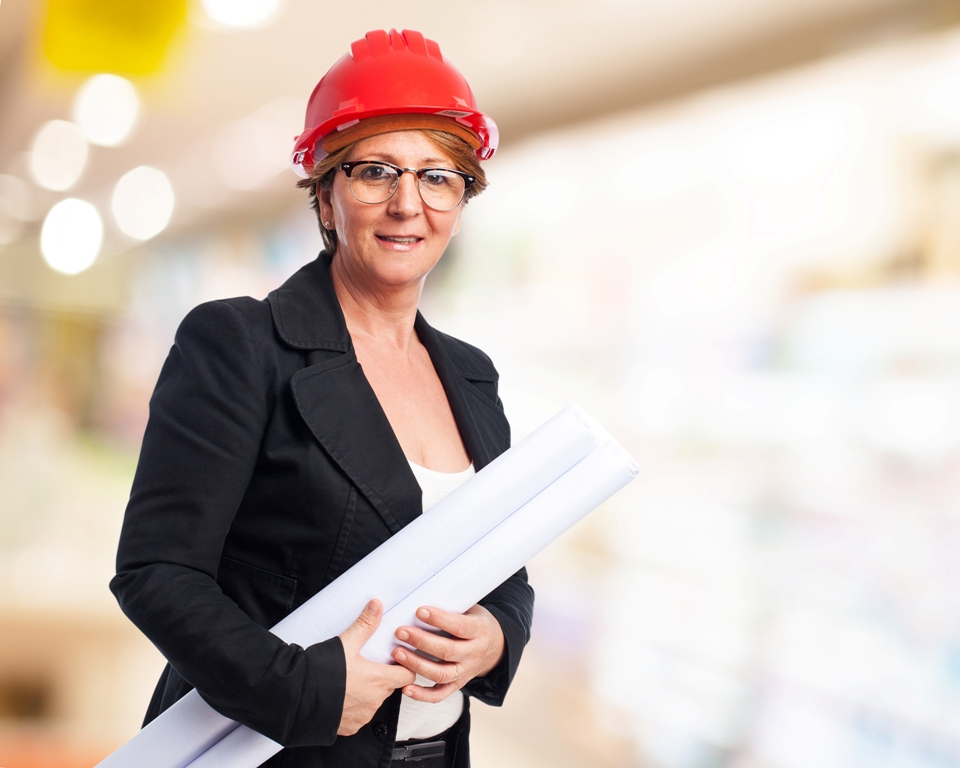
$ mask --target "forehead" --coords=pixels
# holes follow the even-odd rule
[[[433,165],[451,166],[453,162],[450,156],[437,146],[429,137],[419,130],[389,132],[369,137],[358,142],[348,154],[347,161],[363,160],[383,160],[405,168],[417,168]]]

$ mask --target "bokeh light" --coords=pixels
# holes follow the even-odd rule
[[[91,266],[99,254],[103,238],[103,225],[101,217],[95,207],[89,203],[75,198],[68,198],[56,204],[49,212],[42,227],[40,244],[43,256],[49,266],[59,272],[71,275],[80,273]]]
[[[43,125],[36,135],[30,156],[30,170],[36,182],[42,187],[56,191],[63,191],[72,187],[79,179],[86,165],[88,154],[88,144],[83,132],[76,124],[62,120],[52,120]]]
[[[102,146],[118,146],[127,140],[136,124],[139,113],[139,100],[135,86],[127,79],[112,74],[100,74],[92,77],[81,87],[74,102],[73,115],[74,121],[80,126],[90,143]]]
[[[115,188],[112,200],[112,210],[119,228],[128,236],[141,240],[145,240],[154,237],[166,228],[172,215],[175,199],[172,186],[166,175],[160,170],[146,166],[140,166],[130,171],[119,180]]]
[[[259,27],[274,18],[281,5],[281,0],[202,0],[204,9],[211,19],[225,26],[240,29]]]

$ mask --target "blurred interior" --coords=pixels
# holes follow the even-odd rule
[[[304,0],[0,0],[0,765],[8,768],[89,767],[136,732],[163,661],[118,610],[106,586],[152,389],[180,318],[201,300],[245,294],[261,298],[321,249],[318,227],[287,163],[308,95],[323,72],[369,28],[415,28],[438,41],[501,128],[501,150],[487,165],[491,188],[468,205],[461,232],[427,283],[422,310],[434,325],[487,350],[501,371],[502,396],[517,438],[572,400],[594,415],[639,459],[640,478],[529,564],[538,602],[533,641],[503,710],[474,707],[476,768],[811,768],[960,766],[960,240],[960,4],[953,0],[524,0],[467,5],[427,0],[333,4]]]

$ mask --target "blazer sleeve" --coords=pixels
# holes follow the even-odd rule
[[[197,307],[182,322],[150,403],[150,415],[120,538],[116,575],[110,585],[124,613],[142,630],[183,678],[216,710],[286,746],[328,745],[334,741],[342,712],[346,675],[343,648],[338,637],[306,648],[286,643],[250,619],[217,585],[216,578],[223,544],[255,467],[270,409],[268,382],[273,373],[262,364],[260,349],[242,313],[230,302],[214,302]]]
[[[463,689],[465,693],[489,705],[501,706],[518,667],[523,650],[530,638],[534,601],[534,593],[528,582],[526,569],[524,567],[478,603],[492,613],[500,625],[505,641],[503,654],[497,666],[483,677],[473,679]]]

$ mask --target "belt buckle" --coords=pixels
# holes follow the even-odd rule
[[[403,760],[405,762],[419,762],[429,758],[438,757],[442,757],[445,752],[445,740],[416,744],[395,748],[393,754],[393,761]]]

